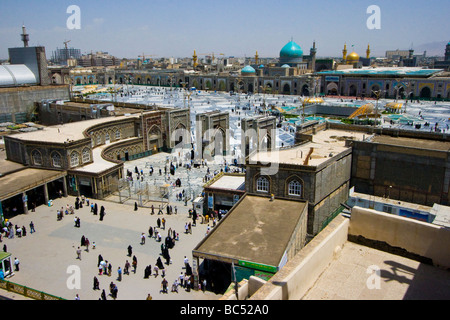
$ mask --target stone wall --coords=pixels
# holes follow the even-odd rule
[[[34,120],[33,119],[33,113],[36,108],[35,103],[47,99],[58,99],[69,100],[69,85],[53,85],[51,86],[38,86],[26,87],[4,88],[0,88],[0,122],[11,122],[20,123]]]

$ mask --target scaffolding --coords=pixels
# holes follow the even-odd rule
[[[152,184],[146,181],[123,179],[117,181],[117,188],[113,188],[117,190],[109,195],[107,200],[124,204],[128,203],[133,205],[137,203],[139,207],[150,207],[152,203],[156,202],[161,203],[163,209],[168,204],[171,193],[171,188],[169,184],[160,185]]]

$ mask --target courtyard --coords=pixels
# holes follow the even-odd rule
[[[25,237],[3,238],[2,246],[6,245],[13,262],[16,257],[20,260],[20,270],[7,280],[72,301],[78,293],[81,300],[98,300],[101,296],[101,290],[105,290],[108,300],[113,300],[108,289],[111,282],[117,285],[118,291],[117,300],[145,300],[149,294],[156,300],[216,300],[221,297],[209,291],[204,292],[192,290],[188,293],[183,287],[178,287],[178,293],[171,292],[172,285],[180,275],[185,273],[184,258],[187,257],[192,267],[192,250],[205,236],[208,225],[197,222],[197,226],[192,226],[192,234],[185,234],[185,224],[193,221],[188,217],[188,207],[180,206],[177,214],[151,215],[149,208],[140,208],[135,212],[133,206],[106,201],[93,200],[99,207],[104,206],[106,214],[102,222],[98,215],[94,215],[86,205],[57,221],[57,209],[75,204],[75,197],[54,199],[52,207],[38,206],[35,212],[16,216],[8,220],[14,225],[25,226],[27,233]],[[168,282],[168,293],[161,293],[161,283],[163,279],[161,272],[155,277],[153,269],[157,260],[161,255],[161,246],[170,229],[180,235],[173,249],[169,250],[171,262],[168,266],[164,259],[165,277]],[[132,262],[132,256],[128,256],[127,247],[132,245],[132,254],[138,261],[136,273],[131,270],[129,275],[123,274],[121,282],[117,280],[118,276],[117,270],[119,266],[123,269],[126,261]],[[162,218],[166,220],[165,229],[159,228],[163,241],[158,243],[155,238],[150,238],[148,232],[150,226],[156,227],[158,218]],[[99,254],[113,266],[111,275],[99,275],[98,264]],[[77,259],[77,249],[80,245],[82,236],[90,240],[89,250],[82,246],[81,259]],[[152,274],[148,279],[144,279],[144,270],[148,265],[152,265]],[[93,290],[93,278],[98,277],[100,290]],[[80,227],[74,226],[74,217],[80,217]],[[33,221],[36,232],[31,234],[29,224]],[[141,233],[146,235],[145,244],[141,244]]]

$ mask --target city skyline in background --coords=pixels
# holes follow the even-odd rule
[[[3,2],[0,17],[0,59],[8,59],[8,48],[23,46],[20,37],[22,24],[26,25],[30,38],[30,46],[46,46],[47,58],[54,49],[64,47],[64,41],[70,40],[69,47],[79,48],[83,54],[104,50],[117,57],[134,59],[143,54],[155,57],[191,57],[195,49],[198,54],[207,52],[239,57],[252,57],[257,50],[260,57],[278,57],[280,49],[292,39],[301,46],[307,56],[314,40],[318,49],[318,57],[340,57],[345,43],[350,53],[353,49],[361,56],[370,43],[373,56],[384,56],[387,50],[405,50],[413,48],[418,55],[426,51],[428,56],[443,56],[445,44],[450,40],[450,21],[447,17],[450,7],[448,0],[434,0],[431,6],[417,0],[381,1],[317,1],[313,2],[287,0],[275,1],[241,1],[231,0],[226,2],[197,0],[187,2],[176,0],[169,1],[157,0],[148,1],[134,0],[123,2],[98,0],[94,1],[79,0],[63,1],[43,0],[39,1],[19,0]],[[366,24],[371,15],[366,11],[370,5],[377,5],[381,11],[381,29],[370,30]],[[81,28],[70,30],[66,24],[71,14],[66,11],[71,4],[80,7]]]

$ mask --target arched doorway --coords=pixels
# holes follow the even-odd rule
[[[147,135],[148,145],[148,149],[157,152],[162,146],[162,134],[161,130],[158,126],[154,125],[148,131]]]
[[[306,84],[304,85],[303,85],[301,93],[303,96],[309,96],[309,89],[307,84]]]
[[[173,133],[172,132],[173,137],[173,141],[175,141],[175,148],[184,148],[184,146],[190,143],[190,141],[189,137],[190,133],[182,123],[179,123]]]
[[[370,91],[370,95],[372,98],[376,98],[376,96],[377,98],[376,93],[380,91],[380,86],[378,85],[373,85],[372,87],[371,85]]]
[[[357,96],[357,90],[356,85],[352,84],[351,86],[350,84],[348,95],[352,97]]]
[[[338,85],[334,82],[332,82],[327,85],[327,90],[326,90],[328,95],[337,95],[338,91]]]
[[[283,90],[283,94],[290,94],[290,85],[286,83],[285,85],[284,83]]]
[[[215,133],[214,136],[214,149],[211,154],[213,157],[217,155],[219,155],[220,156],[225,154],[225,136],[226,138],[225,132],[222,128],[218,128]]]
[[[254,87],[252,83],[251,82],[248,86],[248,93],[253,93],[254,91]]]
[[[431,89],[428,87],[424,87],[420,92],[420,98],[424,98],[428,99],[431,98]]]
[[[260,140],[259,150],[270,150],[272,142],[271,136],[268,134],[267,134]]]

